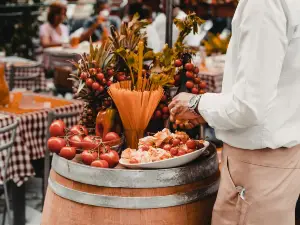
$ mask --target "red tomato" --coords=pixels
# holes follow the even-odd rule
[[[179,67],[182,66],[182,61],[179,59],[175,60],[175,64],[174,62],[175,67]]]
[[[194,87],[194,89],[193,87],[191,92],[194,94],[198,94],[199,92],[198,88]]]
[[[156,110],[155,113],[155,117],[156,119],[160,119],[162,117],[162,113],[161,110]]]
[[[91,75],[95,75],[97,72],[98,71],[94,68],[90,68],[89,71],[89,72]]]
[[[80,76],[80,77],[82,80],[86,80],[88,76],[89,75],[85,72],[82,72]]]
[[[168,114],[169,112],[169,108],[166,106],[162,108],[162,112],[165,114]]]
[[[70,133],[73,135],[79,135],[86,136],[88,135],[88,131],[84,126],[80,125],[76,125],[74,126],[70,129]]]
[[[121,81],[125,81],[126,80],[126,76],[118,76],[118,79],[116,80]]]
[[[100,81],[104,78],[104,74],[102,73],[98,73],[96,76],[99,81]]]
[[[93,81],[94,83],[93,79],[89,78],[87,79],[86,80],[86,84],[88,87],[92,87]]]
[[[109,168],[109,165],[107,161],[103,160],[96,160],[92,162],[91,165],[91,166],[95,167],[104,168]]]
[[[194,87],[194,83],[191,81],[187,81],[186,83],[186,87],[190,89],[192,89]]]
[[[200,88],[199,94],[205,94],[206,93],[205,90],[201,89]]]
[[[191,63],[186,63],[185,65],[185,69],[189,71],[193,71],[194,67],[195,66]]]
[[[120,139],[120,137],[117,133],[113,132],[108,132],[110,133],[107,133],[103,139],[104,142],[106,142],[118,140]]]
[[[112,83],[112,81],[110,80],[107,81],[107,86],[110,86]]]
[[[187,141],[186,144],[189,149],[196,149],[197,145],[196,141],[190,139],[190,140]]]
[[[102,71],[102,69],[100,68],[95,69],[97,70],[97,73],[101,73]]]
[[[109,151],[100,155],[100,159],[104,160],[108,162],[110,168],[112,168],[118,164],[119,160],[119,156],[117,152],[113,150],[109,150]]]
[[[58,136],[64,136],[65,134],[65,123],[61,120],[56,120],[53,122],[52,123],[49,128],[50,135],[51,137]]]
[[[173,146],[170,150],[171,155],[173,156],[177,156],[178,152],[178,148],[174,147]]]
[[[178,152],[178,156],[185,155],[186,153],[187,152],[183,149],[179,149]]]
[[[175,74],[174,80],[176,81],[180,81],[180,75],[178,73],[176,76]]]
[[[82,162],[87,165],[92,165],[90,164],[98,158],[98,153],[96,152],[92,152],[88,150],[84,150],[81,154]]]
[[[198,84],[202,81],[201,80],[199,77],[195,77],[197,78],[194,78],[194,82],[197,84]]]
[[[199,85],[199,86],[201,89],[205,89],[207,86],[206,82],[205,81],[201,81]]]
[[[107,70],[108,77],[109,76],[113,76],[114,74],[114,70],[112,69],[111,69]]]
[[[101,93],[104,91],[104,87],[101,85],[99,85],[98,91]]]
[[[84,137],[81,145],[83,149],[91,150],[92,149],[96,149],[99,145],[99,141],[94,139],[96,138],[92,136],[87,136],[85,137]]]
[[[167,96],[165,95],[164,94],[161,100],[163,102],[167,102]]]
[[[48,140],[47,145],[48,149],[52,152],[57,153],[59,153],[62,148],[66,146],[66,142],[65,139],[57,137],[52,137]]]
[[[63,147],[60,152],[59,154],[60,156],[69,160],[73,159],[76,155],[76,148],[74,147]]]
[[[78,135],[74,135],[74,136],[69,137],[69,144],[71,147],[80,148],[82,147],[82,143],[83,139],[82,136]]]
[[[197,74],[199,73],[199,68],[197,67],[194,68],[194,73]]]
[[[170,144],[165,144],[167,145],[164,145],[163,149],[167,151],[170,151],[172,147]]]
[[[192,79],[194,78],[194,76],[193,72],[189,71],[186,72],[186,77]]]
[[[172,142],[173,147],[174,146],[178,146],[179,145],[181,141],[178,139],[173,139]]]
[[[93,90],[98,90],[100,86],[98,82],[93,82],[92,87]]]

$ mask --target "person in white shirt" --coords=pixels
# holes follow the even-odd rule
[[[69,30],[67,26],[63,24],[62,24],[66,17],[66,15],[67,9],[65,4],[61,2],[57,1],[52,3],[49,7],[49,9],[47,18],[47,22],[42,25],[41,26],[39,31],[40,41],[41,44],[43,48],[53,47],[57,46],[61,46],[64,43],[68,43],[69,41]]]
[[[145,19],[149,21],[150,23],[150,24],[146,26],[147,42],[147,46],[152,49],[153,49],[153,52],[156,53],[162,51],[164,45],[161,45],[160,39],[158,34],[157,31],[153,25],[152,13],[152,9],[148,6],[143,6],[142,9],[142,17],[141,15],[140,19]]]
[[[162,12],[158,14],[153,22],[153,26],[155,27],[160,39],[160,45],[163,46],[165,45],[166,35],[166,17],[165,13]],[[197,34],[190,33],[185,39],[184,42],[187,45],[193,47],[199,47],[201,42],[201,37]],[[173,18],[182,19],[180,20],[184,19],[187,15],[185,12],[180,9],[180,1],[178,0],[174,0],[173,3]],[[172,45],[174,45],[179,35],[179,30],[173,22],[172,33]]]
[[[253,225],[290,225],[295,224],[295,207],[300,191],[300,97],[300,0],[240,0],[232,22],[232,36],[226,58],[226,63],[223,82],[222,93],[218,94],[208,93],[201,96],[184,93],[177,95],[169,106],[173,118],[190,120],[192,124],[196,125],[205,121],[216,130],[217,138],[224,142],[221,180],[220,187],[214,209],[212,223],[214,225],[230,225],[234,224]]]

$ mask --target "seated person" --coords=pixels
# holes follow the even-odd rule
[[[68,43],[69,39],[69,30],[67,26],[63,24],[62,24],[66,17],[66,14],[67,10],[66,5],[63,4],[59,2],[53,2],[49,7],[48,15],[47,18],[47,22],[40,26],[39,34],[42,47],[45,48],[51,47],[60,46],[64,43]]]
[[[117,20],[116,17],[111,17],[110,14],[110,7],[107,0],[97,0],[95,11],[95,15],[85,22],[84,26],[84,30],[82,34],[81,33],[80,41],[89,41],[90,36],[93,42],[101,41],[103,37],[108,35],[110,31],[109,29],[111,25],[113,25],[118,29],[119,29],[121,24],[121,19]]]

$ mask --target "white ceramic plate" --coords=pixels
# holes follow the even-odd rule
[[[209,145],[209,142],[205,141],[204,144],[205,147],[203,148],[187,154],[173,158],[150,163],[132,164],[127,163],[122,159],[120,159],[119,163],[124,166],[128,168],[135,169],[160,169],[171,168],[181,166],[189,163],[198,158],[206,149]]]

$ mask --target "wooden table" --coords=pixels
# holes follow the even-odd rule
[[[48,125],[48,112],[51,110],[57,113],[64,113],[77,111],[82,112],[84,102],[78,101],[68,101],[48,96],[39,95],[32,93],[26,92],[25,94],[20,92],[12,92],[12,101],[8,107],[0,107],[0,111],[1,115],[0,120],[0,128],[13,122],[14,119],[18,118],[20,122],[16,132],[16,139],[12,151],[11,160],[8,166],[8,172],[7,176],[11,183],[11,187],[13,199],[14,225],[25,225],[25,183],[29,178],[34,176],[35,174],[32,162],[43,158],[46,148],[46,141]],[[27,97],[31,95],[35,103],[35,107],[31,108],[25,105],[21,108],[22,98],[27,94]],[[77,124],[79,117],[76,116],[65,121],[67,126],[71,126]],[[36,106],[48,101],[48,108],[41,108],[39,110]],[[6,153],[0,153],[0,165],[4,163]],[[0,139],[4,141],[9,140],[9,134],[0,135]],[[3,178],[0,174],[0,183],[3,182]]]

